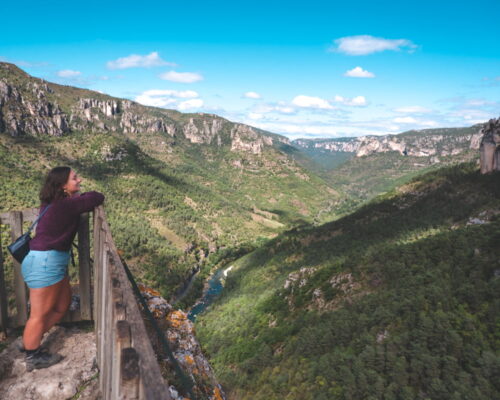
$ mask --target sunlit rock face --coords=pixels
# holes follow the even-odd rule
[[[480,147],[480,159],[481,173],[485,174],[495,171],[500,171],[500,118],[492,119],[481,129],[480,133],[482,137]]]
[[[130,100],[115,98],[98,92],[50,83],[30,76],[12,64],[0,62],[0,133],[6,133],[13,137],[25,136],[60,136],[77,132],[108,133],[113,132],[130,136],[135,140],[139,137],[148,137],[148,134],[162,134],[161,137],[169,136],[169,140],[179,139],[195,145],[227,146],[231,151],[248,153],[257,155],[261,154],[265,146],[273,146],[273,140],[288,143],[287,139],[276,135],[272,135],[246,125],[233,123],[216,115],[203,113],[185,114],[172,110],[145,106]]]
[[[323,149],[333,152],[340,152],[353,153],[357,157],[362,157],[377,153],[394,152],[410,156],[421,157],[433,157],[434,162],[438,162],[440,157],[453,156],[469,150],[475,150],[479,149],[482,134],[478,132],[457,134],[451,135],[447,133],[447,128],[430,130],[414,131],[409,134],[374,136],[366,136],[338,139],[322,139],[318,141],[313,141],[300,139],[293,142],[300,147]]]
[[[11,84],[5,79],[0,79],[0,131],[5,131],[13,137],[21,136],[22,134],[29,133],[33,135],[41,135],[60,136],[69,131],[69,124],[66,116],[62,111],[58,104],[50,101],[46,97],[50,90],[46,83],[30,82],[26,84],[23,91],[19,90],[16,86]]]
[[[222,388],[215,377],[214,373],[208,361],[203,354],[195,335],[195,331],[193,323],[187,318],[187,314],[181,310],[176,310],[156,291],[143,285],[139,285],[139,289],[146,300],[149,308],[163,331],[168,341],[171,351],[183,370],[191,379],[195,384],[193,390],[197,398],[204,398],[212,400],[224,400],[225,396]],[[173,400],[182,400],[187,397],[181,395],[183,388],[170,385],[170,394]],[[151,334],[153,345],[161,355],[161,345]],[[163,360],[167,369],[173,370],[173,366],[167,358]]]

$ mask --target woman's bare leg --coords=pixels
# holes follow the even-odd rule
[[[71,289],[69,281],[69,277],[65,277],[60,283],[62,283],[59,293],[53,308],[52,308],[51,312],[46,319],[44,328],[44,332],[47,332],[53,326],[57,323],[61,321],[68,309],[71,303]]]
[[[41,338],[46,331],[61,319],[68,307],[71,299],[71,294],[69,286],[69,281],[66,276],[63,280],[55,284],[44,288],[30,289],[30,302],[31,306],[30,315],[25,327],[23,337],[23,342],[26,350],[32,350],[36,349],[40,346]],[[61,305],[57,304],[60,299]]]

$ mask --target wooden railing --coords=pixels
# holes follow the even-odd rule
[[[93,319],[96,333],[97,357],[100,372],[99,377],[99,388],[103,399],[137,399],[152,400],[161,399],[170,400],[168,386],[164,381],[154,352],[148,337],[145,326],[130,284],[119,256],[106,219],[104,210],[101,205],[94,210],[93,227],[93,268],[90,268],[90,248],[88,215],[82,216],[78,237],[79,267],[81,308],[79,314],[72,315],[70,320]],[[0,302],[1,312],[0,327],[5,331],[7,327],[23,325],[27,319],[27,291],[22,278],[19,264],[14,261],[14,288],[16,295],[16,316],[9,318],[7,314],[7,304],[2,257],[0,251]],[[19,212],[11,212],[0,215],[2,225],[11,225],[11,237],[16,238],[21,234],[23,221],[34,221],[38,209]],[[91,269],[93,273],[93,308],[91,304]]]

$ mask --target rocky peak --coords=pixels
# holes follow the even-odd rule
[[[235,124],[231,131],[230,135],[232,140],[231,151],[241,151],[250,152],[254,154],[259,154],[262,152],[264,145],[270,146],[274,143],[271,137],[258,134],[252,127],[246,125],[240,124]]]
[[[221,145],[222,141],[219,133],[221,132],[223,125],[223,120],[214,116],[211,121],[204,118],[200,119],[190,118],[187,124],[184,125],[183,130],[184,135],[191,143],[210,144],[216,137],[217,141],[217,145]]]
[[[480,154],[480,158],[481,174],[490,173],[494,171],[500,171],[500,118],[492,119],[483,127],[479,133],[481,135]]]
[[[10,84],[5,78],[0,78],[0,130],[5,131],[12,136],[19,136],[23,134],[60,136],[70,130],[67,118],[57,103],[47,100],[47,94],[51,92],[46,84],[42,85],[33,82],[29,82],[20,88]]]
[[[453,133],[451,130],[443,129],[435,129],[431,130],[413,131],[397,135],[369,136],[364,136],[351,138],[310,140],[300,139],[293,142],[300,147],[323,149],[333,152],[343,152],[354,153],[358,157],[366,156],[371,154],[395,151],[406,155],[420,157],[443,157],[455,155],[470,149],[478,149],[482,134],[471,129]]]
[[[86,90],[51,84],[39,79],[31,77],[12,64],[0,63],[0,132],[4,132],[12,136],[31,135],[44,135],[59,136],[70,132],[87,131],[99,133],[106,132],[116,132],[125,134],[150,133],[165,133],[172,137],[183,138],[193,144],[202,144],[222,146],[229,145],[232,151],[241,151],[259,155],[265,146],[273,146],[273,138],[265,133],[243,124],[235,124],[213,114],[191,114],[188,119],[182,113],[156,108],[143,106],[128,100],[119,99]],[[64,104],[63,110],[57,103]]]

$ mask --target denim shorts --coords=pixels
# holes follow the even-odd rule
[[[31,250],[25,258],[22,263],[21,269],[24,280],[29,288],[41,288],[53,285],[61,281],[67,274],[67,270],[71,252],[54,250],[40,251]]]

